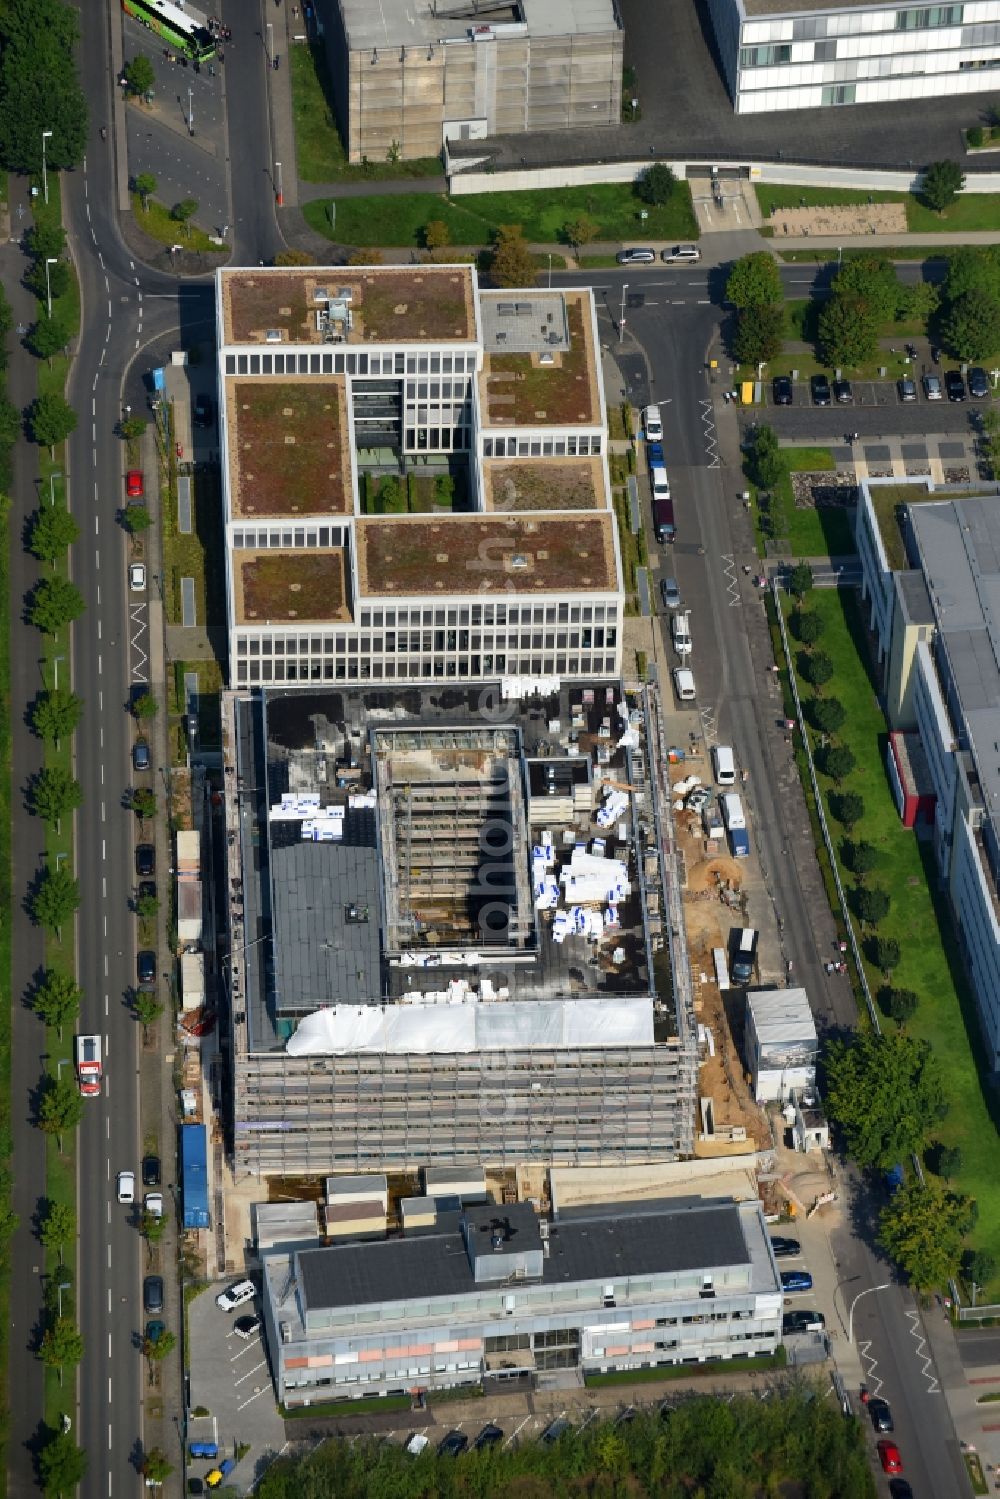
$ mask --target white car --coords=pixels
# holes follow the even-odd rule
[[[146,587],[146,569],[144,564],[140,563],[132,563],[129,567],[129,586],[132,591],[145,591]]]
[[[143,1204],[145,1213],[155,1218],[162,1218],[164,1209],[163,1195],[158,1192],[152,1192],[145,1195]]]
[[[682,702],[692,701],[696,700],[696,692],[694,676],[690,669],[682,667],[673,668],[672,674],[676,696]]]
[[[659,407],[655,405],[648,405],[643,412],[643,425],[646,442],[662,442],[663,436],[663,430]]]
[[[117,1173],[117,1200],[119,1204],[132,1205],[135,1200],[135,1176],[133,1170],[124,1170]]]
[[[661,253],[662,263],[671,264],[697,263],[701,257],[701,251],[697,245],[690,243],[684,243],[665,249]]]
[[[687,612],[673,614],[671,621],[671,629],[674,648],[678,655],[682,657],[690,656],[692,649],[692,639],[690,627],[690,618]]]
[[[235,1283],[216,1296],[216,1303],[222,1310],[229,1312],[253,1300],[256,1294],[256,1288],[253,1282],[247,1278]]]

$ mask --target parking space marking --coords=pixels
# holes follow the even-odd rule
[[[240,1378],[234,1381],[234,1385],[237,1387],[259,1370],[267,1367],[267,1362],[265,1358],[246,1373],[240,1376]]]
[[[252,1341],[246,1343],[245,1346],[232,1356],[231,1363],[234,1363],[251,1351],[255,1345],[260,1347],[260,1341],[259,1336]],[[230,1337],[235,1336],[235,1333],[230,1333]]]
[[[519,1434],[523,1429],[533,1418],[529,1415],[524,1418],[512,1434],[503,1445],[507,1447],[511,1446]]]
[[[237,1412],[241,1411],[254,1401],[263,1395],[271,1392],[270,1380],[266,1385],[257,1391],[245,1401],[237,1405]]]

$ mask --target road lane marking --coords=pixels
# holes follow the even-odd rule
[[[108,1334],[108,1358],[111,1359],[112,1355],[112,1336],[110,1332]],[[110,1264],[110,1248],[109,1250],[109,1266]],[[110,1385],[110,1378],[109,1383]]]
[[[933,1369],[933,1360],[927,1349],[927,1343],[919,1324],[919,1313],[915,1311],[908,1311],[904,1314],[910,1322],[910,1335],[915,1339],[916,1345],[915,1351],[918,1359],[922,1364],[922,1373],[928,1384],[927,1393],[941,1394],[941,1388],[935,1374],[929,1371]]]
[[[105,1016],[108,1017],[109,1013],[109,996],[105,993]]]
[[[108,1377],[108,1402],[110,1406],[112,1403],[112,1380],[110,1374]],[[110,1342],[110,1334],[109,1336],[109,1344]]]
[[[108,1446],[109,1450],[112,1450],[112,1427],[109,1421],[108,1428]]]
[[[97,621],[97,636],[100,641],[102,638],[102,622],[99,618]]]
[[[110,1117],[106,1117],[106,1138],[110,1140]],[[110,1244],[108,1248],[110,1256]]]
[[[102,838],[102,860],[106,860],[106,840]]]
[[[101,819],[102,823],[106,821],[106,805],[102,800],[101,805]]]

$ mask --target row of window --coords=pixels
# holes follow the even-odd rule
[[[603,435],[583,436],[560,438],[487,437],[483,439],[482,452],[485,458],[556,456],[584,456],[601,454],[603,447]]]
[[[839,76],[844,78],[906,76],[925,72],[926,53],[920,53],[918,61],[912,52],[903,55],[891,54],[880,56],[843,59],[838,64]],[[740,69],[753,69],[776,65],[790,65],[791,46],[787,44],[741,48]],[[836,62],[838,45],[835,39],[814,42],[812,63]],[[968,29],[985,33],[978,44],[963,37],[961,46],[992,45],[1000,41],[1000,26],[985,26]],[[991,58],[959,63],[959,71],[996,65]],[[790,84],[808,80],[809,75],[796,74],[785,80]],[[798,58],[795,67],[808,70],[810,61]]]
[[[464,426],[439,428],[407,427],[405,433],[404,452],[429,452],[466,451],[470,444],[470,429]]]
[[[278,529],[250,529],[242,528],[232,533],[232,545],[235,550],[247,549],[252,550],[307,548],[342,548],[348,543],[345,529],[339,526],[320,526],[313,528]]]
[[[524,624],[599,623],[618,620],[618,608],[611,604],[571,604],[562,602],[557,604],[511,605],[503,603],[487,603],[448,609],[427,607],[362,609],[360,619],[361,629],[401,626],[483,625]]]
[[[615,648],[617,644],[617,628],[598,626],[572,630],[524,632],[495,636],[491,633],[482,634],[465,629],[416,632],[388,631],[385,635],[365,636],[352,635],[335,637],[326,644],[335,650],[322,651],[320,639],[272,637],[268,636],[241,638],[237,641],[237,658],[264,656],[376,655],[427,652],[459,652],[463,654],[504,647],[510,650],[566,650]]]
[[[340,352],[322,350],[317,352],[225,354],[225,371],[226,375],[315,375],[320,374],[381,375],[474,373],[477,367],[477,354],[374,354],[366,351]]]
[[[964,17],[963,4],[909,7],[896,11],[855,9],[830,15],[811,15],[798,17],[790,22],[785,18],[751,22],[743,28],[743,38],[748,45],[767,42],[808,41],[827,37],[873,35],[884,33],[917,31],[962,25]]]
[[[356,660],[270,661],[237,661],[237,681],[239,685],[253,685],[257,683],[376,680],[403,680],[422,681],[441,678],[467,680],[489,679],[501,674],[580,676],[618,674],[619,664],[616,657],[510,657],[500,654],[471,657],[467,664],[453,658],[443,662],[442,658],[413,660],[407,662]]]

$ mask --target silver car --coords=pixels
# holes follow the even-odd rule
[[[661,253],[662,262],[668,264],[676,264],[695,263],[701,260],[701,250],[696,244],[686,243],[664,249]]]
[[[943,399],[943,392],[941,379],[937,375],[931,374],[924,374],[922,377],[922,382],[925,398],[930,401]]]

